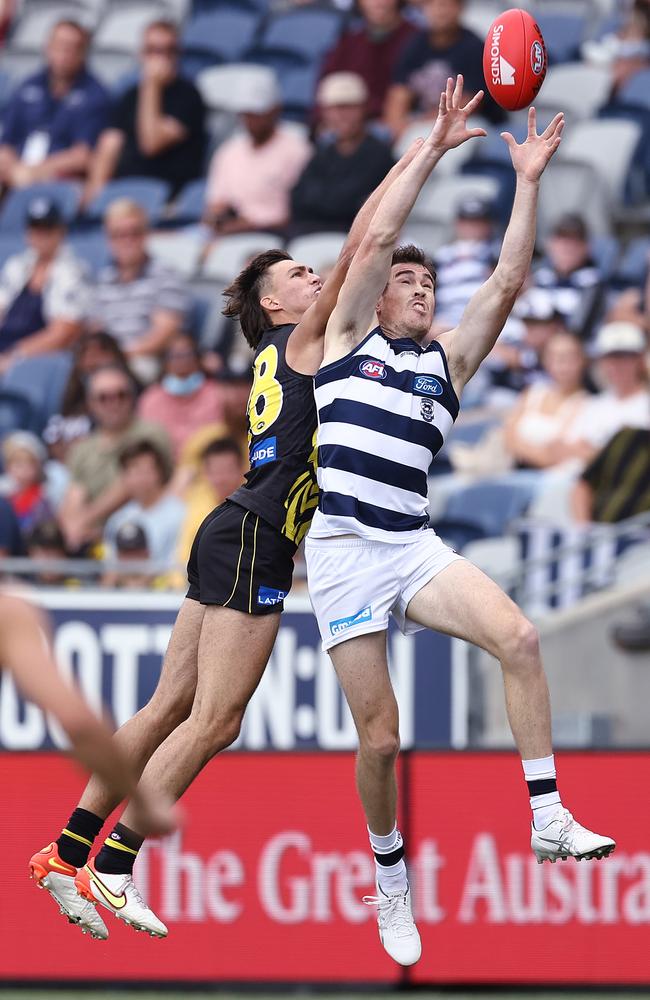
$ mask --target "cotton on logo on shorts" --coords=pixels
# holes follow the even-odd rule
[[[337,635],[346,630],[352,627],[372,620],[372,611],[369,605],[351,616],[335,620],[329,623],[330,631],[333,636]]]

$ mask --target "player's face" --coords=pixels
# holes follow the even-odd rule
[[[292,260],[284,260],[273,264],[269,270],[270,280],[266,295],[260,300],[263,307],[271,312],[280,310],[297,319],[301,318],[304,313],[313,303],[320,292],[322,285],[322,279],[308,266]]]
[[[377,315],[382,326],[392,331],[398,332],[417,340],[426,336],[430,331],[433,319],[435,296],[432,276],[423,265],[412,263],[400,263],[392,266],[390,279],[378,304]]]

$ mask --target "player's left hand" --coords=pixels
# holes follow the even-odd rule
[[[535,107],[530,107],[528,115],[528,134],[526,139],[522,144],[518,144],[510,132],[501,133],[503,139],[508,145],[514,169],[521,176],[530,181],[538,181],[551,158],[559,147],[565,122],[563,113],[557,114],[542,134],[537,134]]]
[[[463,76],[458,74],[455,81],[450,77],[447,81],[446,90],[441,93],[438,116],[429,137],[429,141],[435,146],[445,151],[459,146],[471,138],[486,136],[486,131],[481,128],[468,128],[467,120],[475,111],[483,98],[484,92],[480,91],[463,107]]]

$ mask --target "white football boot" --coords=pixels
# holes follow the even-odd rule
[[[405,890],[386,894],[377,883],[377,896],[365,896],[362,901],[368,905],[376,906],[379,934],[382,945],[391,958],[404,967],[415,964],[421,956],[421,939],[412,915],[410,891],[408,885]]]
[[[92,860],[78,872],[75,882],[77,892],[92,904],[99,903],[107,908],[119,919],[136,930],[145,932],[154,937],[160,938],[168,936],[168,929],[147,905],[136,886],[130,874],[110,874],[96,871]]]
[[[60,912],[72,923],[77,925],[84,934],[88,933],[96,940],[106,940],[109,935],[107,927],[94,906],[79,895],[75,886],[76,868],[70,865],[60,857],[56,842],[54,842],[30,858],[29,867],[31,876],[39,887],[47,890],[59,907]]]
[[[617,845],[613,839],[592,832],[579,824],[567,809],[561,808],[547,826],[541,831],[532,826],[531,845],[539,864],[549,859],[553,864],[558,858],[565,860],[569,857],[573,857],[577,860],[601,859],[612,853]]]

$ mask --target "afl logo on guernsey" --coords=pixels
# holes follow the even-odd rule
[[[365,377],[377,380],[382,380],[386,378],[386,369],[384,363],[377,361],[367,360],[362,362],[359,367],[361,372]]]
[[[433,396],[439,396],[443,394],[443,386],[434,376],[416,375],[413,384],[413,390],[415,393]]]

